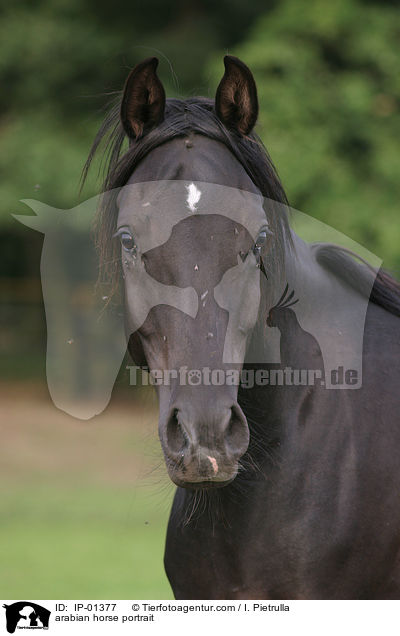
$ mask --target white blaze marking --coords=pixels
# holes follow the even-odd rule
[[[191,212],[195,212],[197,209],[196,205],[199,201],[202,193],[201,192],[196,186],[193,182],[188,186],[186,186],[187,192],[188,190],[188,195],[186,200],[187,204],[188,207]]]
[[[215,458],[210,456],[207,456],[212,466],[214,474],[215,476],[218,472],[218,466],[217,462]]]

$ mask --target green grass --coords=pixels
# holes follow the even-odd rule
[[[116,391],[107,409],[100,415],[87,422],[76,420],[54,407],[45,386],[40,384],[8,383],[2,381],[0,385],[2,416],[0,430],[0,597],[4,599],[158,599],[173,598],[163,567],[163,557],[166,529],[174,488],[167,476],[157,435],[157,413],[153,393],[148,391],[139,403],[135,398],[141,391],[128,395]]]
[[[167,506],[157,504],[154,497],[142,490],[131,491],[127,489],[70,486],[62,489],[49,483],[38,488],[26,486],[1,494],[2,505],[0,535],[0,597],[10,599],[30,598],[67,599],[119,599],[172,598],[172,593],[163,570],[163,552],[168,511]]]

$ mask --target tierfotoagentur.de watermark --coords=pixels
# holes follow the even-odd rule
[[[182,366],[177,369],[152,369],[131,365],[126,367],[129,372],[129,385],[134,386],[139,384],[143,386],[169,386],[175,382],[182,386],[239,386],[250,389],[256,386],[325,386],[324,373],[319,369],[294,369],[290,367],[275,369],[213,369],[206,367],[199,369],[190,369],[186,366]],[[330,381],[332,385],[343,385],[352,386],[358,382],[358,373],[356,369],[345,369],[342,365],[330,371]]]

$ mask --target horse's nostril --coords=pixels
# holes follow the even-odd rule
[[[168,421],[166,430],[168,447],[171,452],[177,454],[183,451],[187,444],[187,439],[177,417],[178,409],[174,409],[171,414]]]
[[[225,439],[226,446],[235,457],[239,458],[246,452],[249,442],[249,432],[246,418],[245,417],[239,406],[235,405],[231,408],[231,417],[228,426],[226,430]]]

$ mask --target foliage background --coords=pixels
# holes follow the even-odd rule
[[[291,205],[328,223],[376,253],[396,275],[400,275],[400,224],[398,218],[400,158],[400,81],[399,66],[400,17],[398,0],[251,0],[170,0],[113,0],[17,0],[0,4],[0,245],[2,310],[1,357],[3,427],[13,421],[12,434],[4,437],[2,494],[4,517],[0,574],[1,596],[97,597],[150,596],[169,594],[158,553],[164,532],[166,512],[155,513],[160,525],[150,542],[145,519],[148,499],[135,472],[123,483],[137,489],[139,505],[126,527],[126,537],[115,546],[111,538],[119,532],[125,489],[103,482],[100,463],[89,479],[84,460],[76,466],[73,480],[67,469],[59,469],[65,448],[60,441],[72,425],[69,420],[58,421],[60,435],[44,452],[41,438],[29,437],[30,445],[19,447],[13,436],[26,441],[43,407],[48,427],[42,431],[43,439],[51,438],[52,408],[46,392],[27,390],[45,381],[45,325],[39,281],[39,265],[42,236],[18,224],[9,214],[29,212],[19,199],[35,197],[53,206],[71,208],[79,201],[79,176],[88,151],[109,99],[121,88],[130,67],[147,56],[156,55],[161,59],[159,72],[169,96],[213,95],[223,71],[222,58],[226,52],[240,56],[252,69],[258,85],[261,109],[258,129],[280,173]],[[135,402],[125,403],[123,397],[126,378],[122,372],[112,401],[127,417]],[[132,562],[142,569],[140,554],[158,555],[148,562],[149,579],[140,587],[136,573],[131,577]],[[113,428],[115,467],[126,448],[126,429]],[[53,579],[36,573],[48,551],[56,561]],[[103,489],[114,502],[110,524],[104,526]],[[97,165],[80,199],[93,195],[98,185]],[[133,439],[143,420],[137,405],[132,422]],[[79,445],[83,435],[96,435],[97,419],[90,434],[78,426],[73,429]],[[131,442],[132,466],[140,455],[137,443]],[[110,549],[114,557],[99,564],[99,554]],[[97,453],[99,448],[88,443],[87,453]],[[81,576],[72,573],[81,563]],[[72,444],[66,466],[74,456]],[[77,561],[71,561],[71,553],[79,554]],[[136,546],[133,557],[128,545]]]

